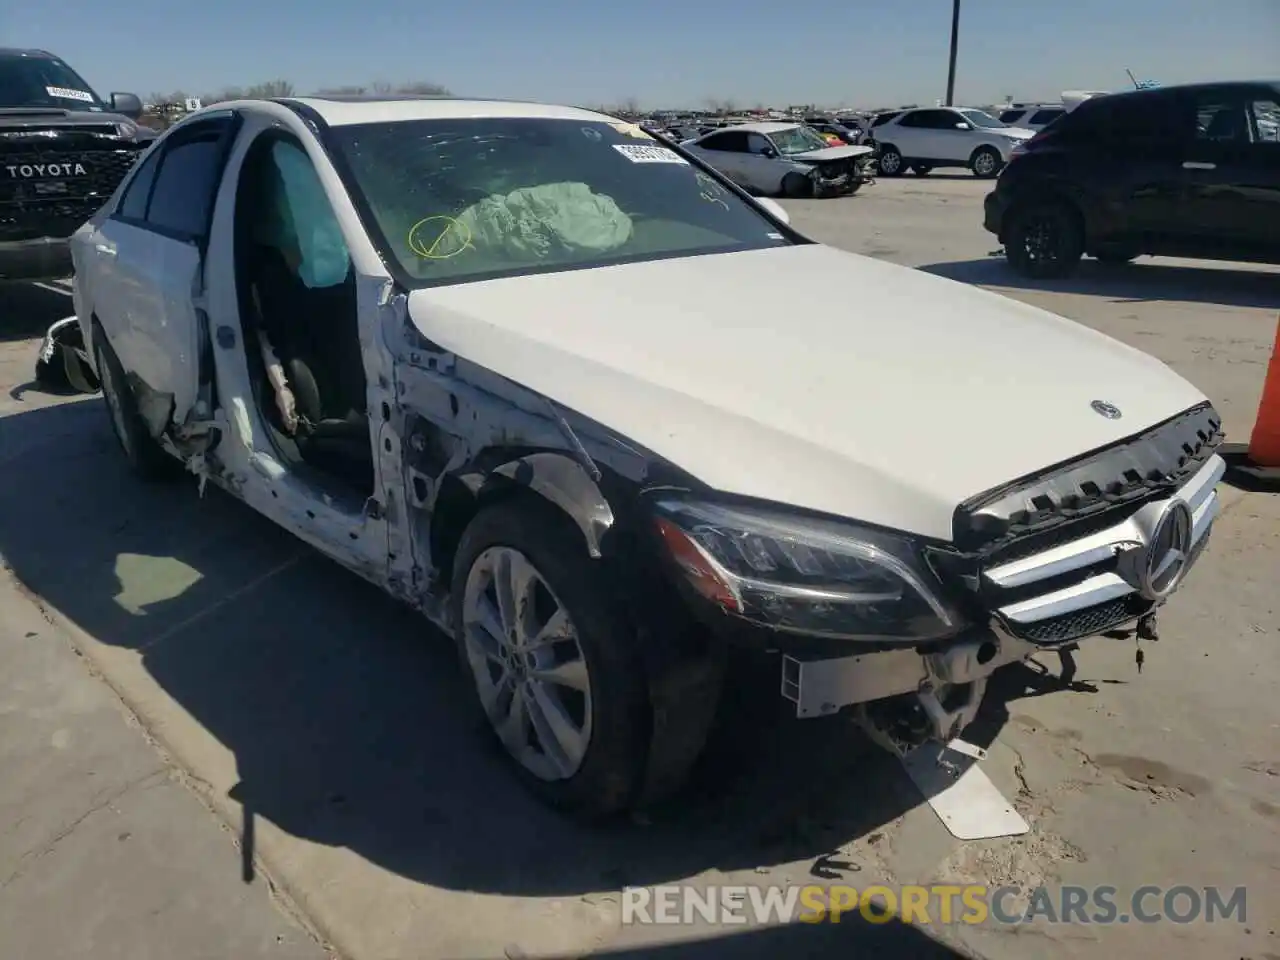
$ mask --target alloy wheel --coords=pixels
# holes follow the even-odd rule
[[[463,646],[484,711],[505,749],[532,775],[544,781],[566,780],[577,772],[589,747],[592,729],[592,692],[589,671],[572,617],[527,556],[514,548],[494,545],[479,555],[468,572],[462,605]]]
[[[996,159],[990,152],[983,152],[974,158],[974,172],[980,176],[988,176],[995,171],[996,163]]]

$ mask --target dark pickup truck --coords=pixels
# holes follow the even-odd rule
[[[68,276],[73,272],[67,238],[106,202],[144,149],[158,134],[136,122],[143,108],[137,95],[116,92],[104,101],[69,66],[47,51],[0,48],[0,281],[53,279]]]

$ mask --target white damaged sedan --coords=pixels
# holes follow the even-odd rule
[[[1220,419],[1201,392],[1154,359],[1070,321],[972,287],[835,250],[799,235],[773,201],[754,200],[685,149],[660,145],[636,126],[580,108],[446,99],[297,99],[220,103],[172,126],[73,242],[76,309],[84,346],[124,456],[144,479],[186,474],[219,487],[418,610],[455,639],[468,685],[520,776],[552,804],[590,816],[641,805],[678,787],[703,746],[729,656],[748,646],[776,655],[780,691],[803,718],[849,709],[880,741],[902,750],[957,736],[971,720],[996,668],[1153,616],[1200,554],[1218,506]],[[854,278],[867,294],[856,313],[794,312],[794,292],[836,277]]]

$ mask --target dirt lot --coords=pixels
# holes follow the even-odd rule
[[[30,287],[0,294],[0,463],[0,555],[65,623],[73,641],[239,837],[247,876],[264,869],[336,950],[359,960],[560,955],[615,951],[617,956],[959,956],[933,939],[990,957],[1280,957],[1276,896],[1280,850],[1280,667],[1276,583],[1280,581],[1280,496],[1227,489],[1213,547],[1161,619],[1162,635],[1138,674],[1132,641],[1096,639],[1080,653],[1077,679],[1066,689],[1030,669],[1014,668],[990,697],[975,737],[991,747],[986,769],[1033,825],[1026,838],[963,844],[951,839],[891,757],[869,748],[845,722],[787,721],[772,677],[746,677],[725,709],[725,725],[689,793],[645,823],[585,831],[550,816],[521,793],[486,740],[462,722],[451,651],[417,619],[239,505],[212,491],[200,502],[193,488],[143,489],[126,475],[97,400],[50,398],[27,387],[37,332],[71,307],[56,290]],[[1220,407],[1231,440],[1248,438],[1280,307],[1280,271],[1161,261],[1108,270],[1090,262],[1073,280],[1030,286],[1009,274],[979,222],[984,185],[968,176],[882,181],[852,199],[788,203],[796,224],[817,238],[852,250],[986,286],[1066,315],[1156,354],[1201,387]],[[959,880],[992,884],[1112,884],[1124,894],[1144,884],[1249,887],[1247,923],[929,929],[858,922],[755,933],[618,926],[620,886],[688,880],[700,884],[796,882],[899,883]],[[798,305],[857,311],[860,279],[854,269],[824,290],[797,291]],[[1054,357],[1010,357],[1010,363],[1054,363]]]

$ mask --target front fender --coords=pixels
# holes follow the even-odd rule
[[[541,452],[523,456],[501,464],[492,471],[490,476],[503,477],[529,489],[548,500],[571,518],[583,533],[590,555],[597,559],[602,556],[601,541],[615,521],[613,510],[597,484],[579,462],[564,453]],[[492,479],[486,479],[483,484],[493,483]]]

